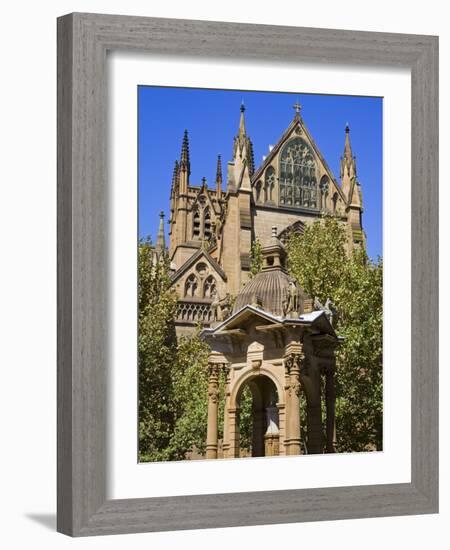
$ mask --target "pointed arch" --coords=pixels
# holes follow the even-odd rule
[[[330,182],[328,175],[323,175],[320,181],[319,188],[320,192],[319,197],[319,206],[321,210],[327,209],[326,208],[327,204],[327,200],[329,192]]]
[[[255,202],[257,203],[261,202],[261,195],[262,187],[262,183],[260,180],[256,183],[255,188]]]
[[[337,207],[338,198],[338,194],[336,191],[333,195],[332,199],[333,205],[333,213],[336,213]]]
[[[209,240],[211,237],[211,216],[209,207],[208,206],[204,209],[203,214],[203,235],[205,239],[205,240]]]
[[[197,207],[194,207],[192,214],[192,221],[193,219],[192,226],[192,236],[195,240],[200,238],[200,215],[199,211]]]
[[[275,174],[275,170],[273,166],[271,166],[266,170],[265,177],[265,191],[267,194],[267,196],[264,200],[272,202],[274,199],[275,182],[276,182]]]
[[[212,298],[214,293],[215,290],[216,292],[216,282],[215,278],[211,275],[209,275],[206,279],[203,286],[203,297],[206,298]]]
[[[190,274],[185,283],[184,294],[185,297],[193,297],[197,295],[198,291],[198,280],[195,274],[191,273],[193,274]]]
[[[279,201],[280,205],[289,207],[298,208],[317,209],[317,190],[316,165],[311,147],[301,138],[296,137],[287,142],[281,150],[280,159]]]

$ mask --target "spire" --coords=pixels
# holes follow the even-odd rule
[[[184,171],[187,171],[188,175],[190,175],[190,167],[189,148],[189,144],[188,133],[187,129],[185,129],[182,143],[181,156],[180,168]]]
[[[172,224],[173,222],[173,216],[175,209],[178,194],[179,190],[179,164],[177,160],[175,160],[172,178],[170,196],[170,216],[169,223]]]
[[[181,157],[179,167],[179,194],[182,195],[187,194],[189,185],[189,177],[191,172],[190,168],[189,145],[188,132],[189,131],[185,130],[182,142]]]
[[[164,222],[164,213],[162,210],[159,215],[160,217],[159,227],[157,237],[156,246],[156,250],[159,254],[165,251],[165,243]]]
[[[221,155],[219,154],[217,158],[216,180],[216,188],[217,198],[219,199],[221,198],[222,186],[222,168]]]
[[[172,191],[174,191],[177,186],[179,174],[179,165],[178,160],[175,160],[173,172],[172,181]]]
[[[240,113],[239,134],[239,138],[243,138],[246,136],[245,119],[245,114],[244,116],[245,110],[245,106],[243,101],[242,99],[240,109]]]
[[[350,130],[349,125],[350,124],[346,123],[345,132],[346,136],[345,137],[344,156],[347,160],[351,160],[353,158],[352,153],[349,136]]]
[[[222,183],[222,170],[221,155],[219,154],[217,158],[217,163],[216,178],[216,182],[218,182]]]
[[[345,139],[344,152],[343,157],[341,157],[341,177],[342,181],[347,175],[349,178],[356,177],[356,160],[352,153],[349,134],[350,132],[349,124],[346,122],[345,131]]]
[[[244,113],[246,108],[242,100],[240,108],[240,115],[239,130],[237,135],[234,139],[233,156],[233,160],[245,160],[248,168],[249,176],[252,177],[254,170],[254,163],[253,146],[251,141],[246,132],[245,119]]]

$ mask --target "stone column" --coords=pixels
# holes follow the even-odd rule
[[[209,379],[208,382],[208,415],[207,434],[206,457],[208,459],[217,459],[218,439],[218,412],[219,390],[219,384],[220,364],[213,363],[209,363],[208,368]]]
[[[287,439],[285,443],[286,449],[286,454],[291,455],[297,455],[301,454],[300,421],[300,393],[301,389],[300,380],[300,372],[302,363],[304,359],[303,353],[292,353],[287,357],[285,362],[288,373],[288,377],[289,383],[287,389]]]
[[[286,430],[285,415],[285,405],[280,403],[277,404],[278,409],[279,425],[279,456],[287,454],[285,447]]]
[[[229,444],[229,448],[226,455],[230,458],[238,458],[240,453],[240,445],[239,422],[239,409],[235,408],[229,408],[228,413],[229,423],[228,421]]]
[[[335,415],[335,403],[336,399],[335,384],[335,361],[326,371],[326,385],[325,389],[326,405],[326,449],[327,453],[332,453],[336,452],[336,438]]]
[[[308,441],[307,446],[309,454],[318,454],[323,453],[323,435],[322,416],[321,405],[307,406],[307,427]]]
[[[229,415],[230,393],[230,368],[228,364],[223,364],[223,369],[225,380],[225,387],[224,391],[225,395],[224,416],[224,422],[223,445],[223,457],[228,459],[229,455],[230,445],[229,422]]]

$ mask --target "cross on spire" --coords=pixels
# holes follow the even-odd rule
[[[296,116],[300,117],[300,111],[301,113],[302,106],[299,102],[298,99],[293,106],[293,107],[296,113]]]

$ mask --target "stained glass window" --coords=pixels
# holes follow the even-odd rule
[[[279,199],[280,205],[298,208],[302,208],[317,209],[317,190],[316,167],[313,155],[309,146],[300,138],[294,138],[285,145],[282,151],[280,159],[280,182]]]

